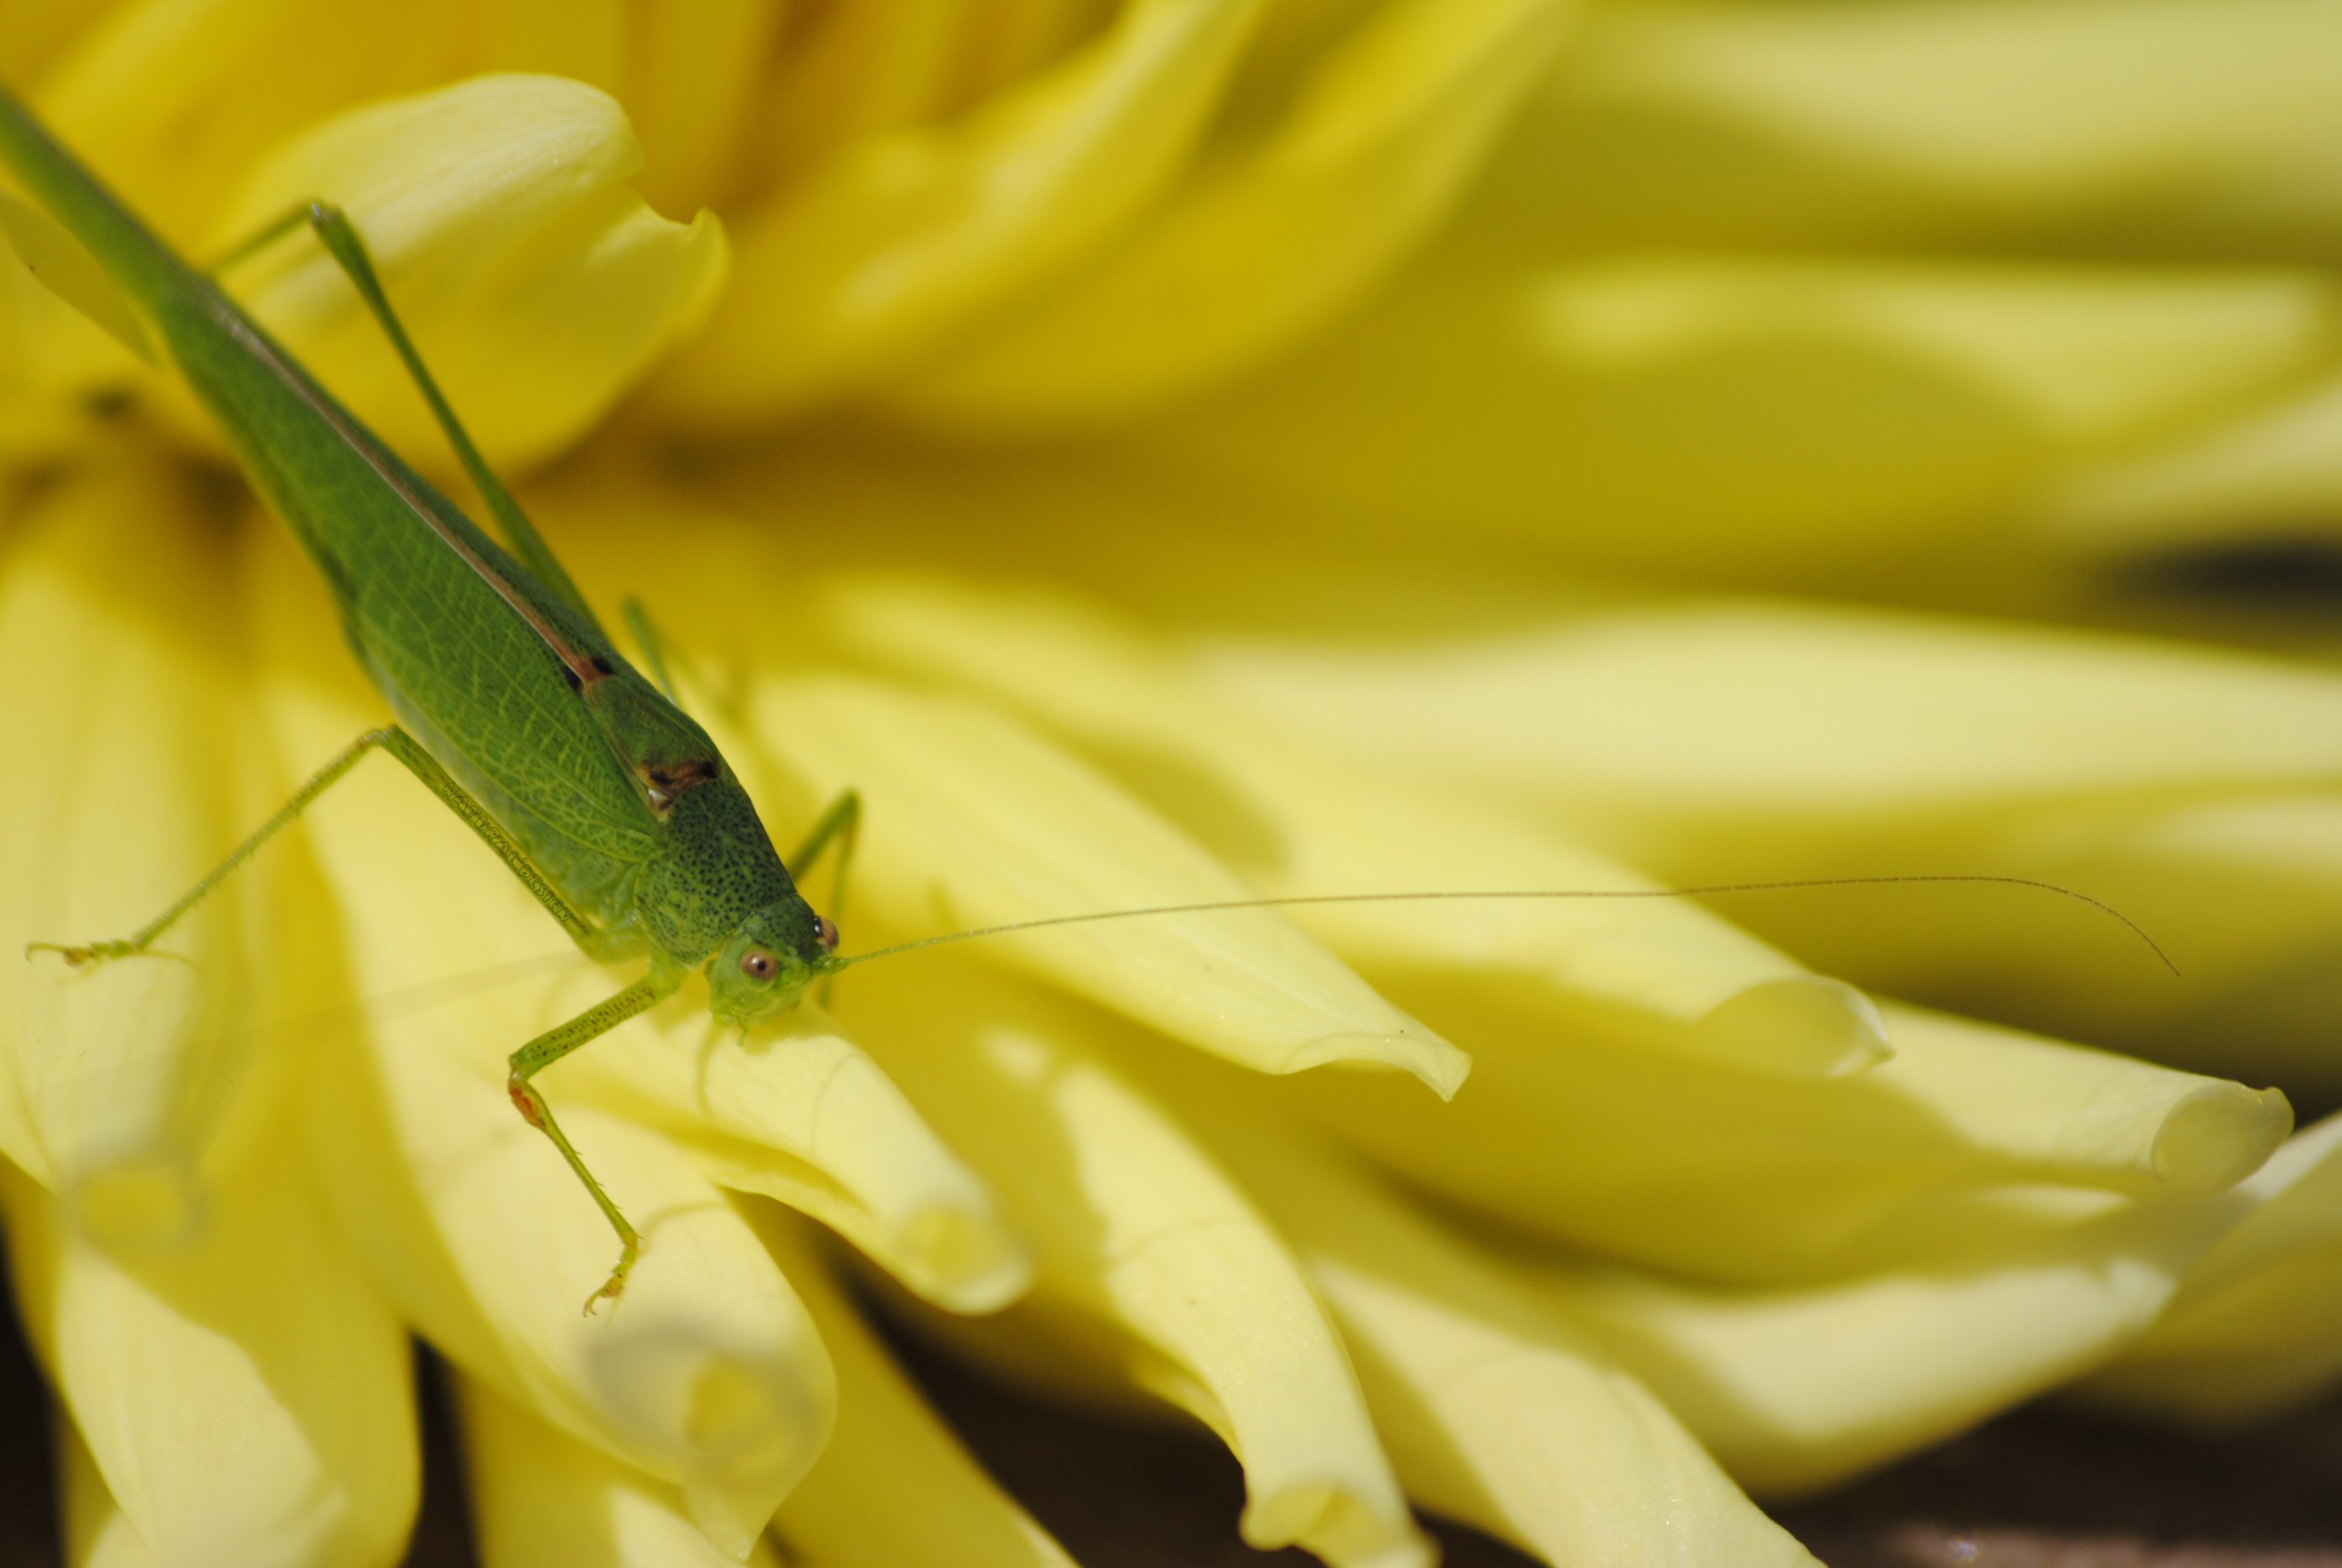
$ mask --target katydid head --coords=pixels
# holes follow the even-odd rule
[[[838,931],[827,918],[815,914],[802,900],[792,898],[756,909],[717,949],[708,964],[711,1013],[722,1023],[742,1029],[773,1014],[794,1007],[815,983],[842,966],[836,955]]]

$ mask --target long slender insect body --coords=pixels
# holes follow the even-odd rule
[[[475,832],[592,957],[647,959],[641,980],[512,1054],[509,1090],[521,1114],[552,1140],[621,1239],[620,1262],[586,1305],[620,1293],[641,1240],[566,1140],[532,1080],[538,1072],[674,992],[695,966],[707,973],[713,1014],[738,1027],[796,1004],[814,984],[856,963],[949,943],[1083,922],[1254,907],[1437,898],[1668,897],[1822,885],[1812,881],[1696,889],[1335,894],[1094,912],[946,934],[841,957],[836,928],[805,901],[740,783],[705,729],[620,654],[557,561],[472,445],[384,299],[361,242],[338,211],[315,205],[302,214],[377,316],[496,518],[505,537],[493,537],[373,434],[208,278],[179,259],[0,89],[0,160],[98,258],[223,427],[247,472],[322,571],[354,651],[399,721],[356,738],[197,886],[127,939],[57,949],[75,964],[141,954],[189,907],[373,750],[387,751]],[[825,813],[792,861],[800,871],[831,843],[839,845],[840,885],[859,807],[850,793]],[[1960,882],[2027,885],[2080,898],[2151,938],[2097,900],[2020,877],[1957,876],[1833,878],[1834,883]]]
[[[335,210],[314,205],[305,215],[382,321],[505,531],[497,542],[349,413],[223,291],[152,234],[12,97],[0,91],[0,161],[95,255],[218,423],[255,485],[291,528],[330,585],[350,645],[400,722],[359,738],[195,889],[129,939],[60,950],[76,963],[140,954],[205,892],[372,750],[387,750],[470,824],[578,943],[597,958],[647,957],[640,982],[513,1054],[511,1092],[523,1114],[552,1138],[621,1236],[622,1260],[596,1298],[617,1295],[640,1241],[563,1135],[531,1079],[537,1071],[676,990],[693,967],[706,969],[714,1014],[737,1026],[792,1005],[836,963],[836,930],[803,899],[738,779],[705,731],[622,656],[520,510],[480,459],[397,325],[354,231]],[[851,811],[826,819],[851,832]]]

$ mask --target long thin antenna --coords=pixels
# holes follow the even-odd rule
[[[1150,906],[1038,918],[922,938],[836,959],[838,968],[941,945],[1040,929],[1143,917],[1281,907],[1407,902],[1575,900],[1579,899],[1679,899],[1823,888],[1917,884],[1989,884],[2043,891],[2071,899],[2114,919],[2134,934],[2175,977],[2182,972],[2146,929],[2114,906],[2087,894],[2046,881],[2009,875],[1947,874],[1914,874],[1761,881],[1656,889],[1453,891],[1297,895]]]

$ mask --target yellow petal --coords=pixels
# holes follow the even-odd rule
[[[1299,1100],[1356,1144],[1430,1190],[1534,1232],[1692,1277],[1742,1282],[1804,1281],[2001,1249],[2122,1204],[2117,1193],[2168,1197],[2215,1192],[2255,1169],[2285,1137],[2290,1114],[2282,1096],[1916,1009],[1887,1009],[1897,1055],[1863,1074],[1821,1082],[1764,1076],[1660,1060],[1614,1046],[1556,1042],[1542,1026],[1488,1009],[1460,987],[1441,1010],[1469,1023],[1483,1066],[1465,1093],[1430,1115],[1367,1081],[1335,1080],[1296,1085]]]
[[[1859,982],[2102,1042],[2176,1049],[2178,1059],[2261,1079],[2298,1069],[2311,1089],[2331,1082],[2318,974],[2331,956],[2317,934],[2336,904],[2342,827],[2327,787],[2342,757],[2342,683],[2317,666],[2146,640],[1725,600],[1592,613],[1534,634],[1363,655],[1249,647],[1208,655],[1216,682],[1280,724],[1543,814],[1677,884],[1889,872],[2039,877],[2109,901],[2161,942],[2182,974],[2170,976],[2120,924],[2063,897],[2001,887],[1817,890],[1735,898],[1730,913],[1808,961]]]
[[[19,523],[0,587],[0,656],[30,674],[9,702],[12,754],[38,763],[0,770],[0,1151],[74,1206],[78,1223],[122,1244],[184,1239],[207,1223],[205,1170],[215,1151],[249,1130],[249,1110],[264,1103],[270,1036],[250,1026],[251,965],[263,940],[252,919],[268,867],[232,879],[175,925],[150,955],[72,969],[55,954],[25,954],[26,943],[125,938],[190,888],[263,813],[251,724],[239,702],[226,614],[230,588],[195,502],[166,474],[125,461],[101,475],[65,482]]]
[[[65,1563],[73,1568],[154,1568],[156,1559],[107,1489],[93,1458],[70,1423],[60,1417],[53,1421],[60,1472]]]
[[[839,1421],[820,1461],[782,1503],[775,1527],[790,1546],[826,1568],[904,1568],[916,1564],[969,1563],[994,1568],[1073,1568],[1072,1561],[1049,1534],[989,1478],[900,1370],[834,1276],[808,1231],[773,1210],[759,1208],[757,1225],[810,1310],[837,1372],[840,1387]]]
[[[1136,0],[1096,42],[955,124],[909,127],[862,142],[742,225],[738,280],[714,327],[660,384],[674,414],[699,423],[765,417],[861,384],[966,322],[1044,289],[1062,268],[1122,230],[1181,165],[1218,95],[1257,10],[1256,0]]]
[[[1152,405],[1275,355],[1353,302],[1439,220],[1558,44],[1576,7],[1556,0],[1402,0],[1378,8],[1316,65],[1284,118],[1254,150],[1204,177],[1136,235],[1115,259],[994,339],[912,376],[887,395],[889,404],[929,419],[980,427],[1078,423]]]
[[[1921,1266],[1805,1291],[1726,1293],[1630,1273],[1523,1263],[1515,1277],[1636,1375],[1691,1429],[1736,1478],[1762,1494],[1807,1493],[1928,1443],[2104,1362],[2156,1318],[2187,1268],[2233,1219],[2234,1205],[2217,1199],[2129,1207],[2034,1249],[1964,1264]]]
[[[1428,1546],[1414,1530],[1373,1433],[1339,1338],[1285,1246],[1178,1124],[1086,1047],[1086,1039],[1116,1027],[1103,1016],[986,972],[971,959],[938,957],[919,984],[881,987],[873,974],[848,1001],[874,1050],[989,1180],[1039,1263],[1034,1294],[990,1319],[922,1319],[1031,1375],[1094,1391],[1142,1391],[1194,1414],[1219,1433],[1246,1468],[1248,1502],[1240,1525],[1246,1541],[1264,1548],[1296,1543],[1342,1566],[1427,1563]]]
[[[252,170],[213,223],[208,250],[215,255],[251,236],[305,200],[321,197],[343,205],[365,240],[389,296],[467,429],[492,460],[511,464],[540,458],[589,424],[712,304],[728,263],[723,232],[710,214],[684,225],[658,216],[621,182],[641,165],[641,151],[616,102],[583,84],[550,77],[500,75],[345,111],[280,145]],[[339,268],[304,230],[228,272],[226,281],[300,358],[394,446],[438,460],[444,445],[395,355]]]
[[[2262,1419],[2316,1399],[2342,1376],[2342,1352],[2331,1332],[2342,1302],[2342,1224],[2336,1199],[2342,1187],[2342,1117],[2328,1117],[2296,1138],[2237,1190],[2247,1212],[2187,1273],[2167,1313],[2112,1365],[2080,1386],[2079,1396],[2097,1404],[2204,1427],[2223,1428]]]
[[[705,0],[686,7],[634,7],[625,20],[629,32],[621,53],[626,85],[617,95],[627,106],[648,155],[637,184],[651,205],[664,211],[694,211],[731,194],[751,123],[772,92],[766,74],[774,42],[791,9],[780,0]],[[565,20],[572,6],[552,8]]]
[[[214,1223],[196,1245],[126,1264],[82,1235],[57,1201],[12,1170],[0,1176],[15,1287],[30,1335],[126,1526],[158,1564],[376,1563],[397,1553],[411,1524],[419,1476],[407,1343],[402,1328],[323,1213],[291,1128],[278,1128],[273,1147],[220,1179]],[[100,1524],[100,1541],[122,1527]]]
[[[1415,788],[1308,749],[1210,699],[1176,674],[1166,655],[1075,605],[1030,597],[999,598],[941,581],[834,579],[814,601],[835,641],[895,670],[972,687],[1050,725],[1270,896],[1473,890],[1652,890],[1636,872],[1472,800]],[[1686,900],[1579,900],[1300,905],[1286,912],[1371,975],[1401,989],[1425,974],[1499,993],[1573,1034],[1593,1032],[1673,1054],[1795,1074],[1850,1071],[1887,1054],[1886,1031],[1867,999],[1747,939]]]
[[[2125,7],[2067,0],[2007,8],[1932,1],[1861,9],[1675,3],[1606,12],[1566,72],[1565,92],[1578,101],[1696,115],[1752,141],[1790,144],[1812,165],[1836,163],[1989,210],[2071,209],[2163,191],[2219,190],[2234,212],[2250,212],[2254,198],[2236,190],[2239,178],[2277,179],[2332,130],[2342,23],[2317,0],[2158,0]]]
[[[717,1547],[692,1521],[675,1488],[570,1437],[476,1381],[458,1376],[469,1510],[485,1568],[531,1568],[549,1562],[592,1568],[640,1564],[644,1568],[727,1568],[743,1561],[739,1553]],[[778,1568],[780,1558],[761,1536],[746,1546],[747,1568]]]
[[[2140,448],[2110,454],[2062,478],[2039,502],[2041,520],[2058,545],[2085,554],[2149,551],[2267,538],[2274,534],[2322,532],[2342,491],[2342,459],[2337,459],[2337,433],[2342,426],[2342,385],[2330,375]]]
[[[804,818],[844,788],[860,789],[866,805],[856,869],[856,901],[890,932],[906,937],[1056,915],[1246,898],[1248,891],[1198,847],[1076,760],[992,711],[864,679],[764,679],[751,698],[752,724],[771,753],[795,773]],[[986,956],[1045,975],[1174,1034],[1266,1073],[1291,1073],[1336,1062],[1406,1069],[1443,1096],[1453,1093],[1469,1064],[1462,1054],[1387,1004],[1274,911],[1236,911],[1084,924],[993,939]],[[906,956],[865,984],[919,984]]]
[[[1290,1240],[1330,1303],[1409,1496],[1560,1564],[1586,1565],[1811,1563],[1805,1550],[1751,1504],[1656,1400],[1587,1341],[1556,1322],[1498,1270],[1321,1145],[1304,1125],[1281,1122],[1266,1094],[1229,1079],[1224,1071],[1157,1054],[1144,1059],[1146,1081],[1175,1104]]]
[[[516,1116],[504,1089],[507,1054],[562,1019],[566,987],[606,997],[632,977],[571,965],[546,983],[454,991],[441,1006],[415,1007],[414,989],[544,953],[565,939],[470,832],[401,770],[376,762],[355,771],[304,823],[343,915],[349,976],[332,984],[334,933],[321,933],[308,962],[285,964],[285,984],[305,991],[285,1011],[345,1020],[316,1045],[335,1092],[315,1094],[306,1124],[339,1213],[405,1313],[452,1361],[571,1433],[680,1488],[693,1520],[725,1549],[739,1555],[818,1451],[835,1407],[834,1382],[809,1321],[762,1246],[686,1152],[666,1136],[564,1096],[558,1069],[541,1086],[584,1157],[647,1240],[621,1303],[587,1318],[578,1309],[616,1261],[616,1238],[548,1142]],[[338,649],[319,595],[295,592],[305,567],[275,529],[261,536],[255,579],[271,674],[261,694],[284,755],[319,758],[377,715]],[[667,1048],[714,1042],[703,1016]],[[588,1049],[646,1048],[614,1038]]]
[[[16,261],[58,298],[134,354],[152,361],[155,353],[127,300],[113,284],[94,256],[48,215],[36,207],[0,191],[0,237]]]
[[[616,1038],[565,1063],[556,1080],[564,1100],[603,1104],[670,1131],[719,1184],[778,1199],[835,1229],[912,1289],[952,1311],[987,1312],[1016,1297],[1028,1283],[1029,1263],[1020,1243],[1002,1223],[985,1188],[934,1134],[886,1074],[810,1004],[752,1031],[746,1040],[716,1039],[707,1026],[703,998],[695,994],[678,998],[656,1015],[665,1037],[645,1049]],[[563,1005],[580,1013],[609,987],[596,972],[590,985],[565,987]]]

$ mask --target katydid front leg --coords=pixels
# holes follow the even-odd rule
[[[656,966],[644,979],[568,1022],[545,1033],[512,1054],[509,1060],[508,1091],[516,1109],[528,1124],[545,1134],[585,1186],[619,1238],[622,1252],[608,1278],[585,1303],[584,1313],[591,1314],[601,1299],[617,1299],[640,1252],[641,1237],[604,1190],[556,1123],[542,1094],[529,1082],[537,1073],[617,1025],[656,1005],[679,987],[685,972]]]

